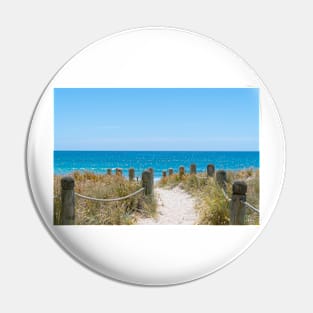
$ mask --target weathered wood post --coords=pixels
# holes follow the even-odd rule
[[[222,170],[218,170],[217,172],[216,170],[216,180],[219,186],[225,190],[226,190],[226,187],[227,175],[226,171]]]
[[[151,166],[148,170],[150,171],[151,175],[151,183],[153,187],[154,184],[154,170]]]
[[[185,170],[184,166],[180,166],[179,169],[179,176],[181,179],[183,175],[184,177],[185,171]]]
[[[133,168],[129,168],[128,173],[129,177],[129,181],[133,181],[135,177],[135,169]]]
[[[245,202],[246,200],[247,184],[243,181],[235,181],[232,186],[232,194],[230,208],[230,225],[243,225],[244,223],[245,216],[246,212],[246,206],[241,202]]]
[[[191,175],[195,175],[197,173],[196,168],[196,164],[191,164],[190,167],[190,173]]]
[[[147,196],[151,196],[153,193],[153,185],[152,180],[151,178],[152,174],[150,170],[145,170],[142,174],[142,185],[144,189],[145,187],[144,194]]]
[[[164,170],[162,172],[162,177],[165,178],[167,177],[167,172],[168,171]]]
[[[208,164],[207,167],[207,176],[213,177],[215,172],[215,166],[212,164]]]
[[[110,169],[107,169],[107,175],[112,175],[112,169],[108,168]]]
[[[70,176],[66,176],[61,178],[61,224],[64,225],[73,225],[75,222],[75,201],[74,184],[75,186],[74,178]]]
[[[116,168],[116,175],[118,176],[122,176],[123,174],[122,173],[122,169],[120,168]]]
[[[168,171],[169,176],[173,175],[174,171],[173,172],[173,168],[169,168]]]

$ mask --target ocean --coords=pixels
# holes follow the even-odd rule
[[[135,176],[140,177],[142,172],[151,166],[154,170],[155,179],[162,177],[162,171],[172,167],[176,173],[180,165],[185,166],[187,173],[191,163],[197,164],[197,172],[201,172],[205,171],[208,164],[214,164],[216,169],[231,170],[240,170],[250,168],[259,168],[259,151],[195,151],[54,151],[54,174],[61,175],[69,174],[74,171],[92,171],[96,173],[105,173],[108,168],[115,170],[115,168],[122,168],[124,175],[127,175],[128,168],[132,167],[135,168]]]

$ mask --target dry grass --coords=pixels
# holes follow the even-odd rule
[[[156,202],[154,198],[144,197],[142,193],[128,199],[114,202],[98,202],[75,197],[75,224],[80,225],[126,225],[135,224],[137,217],[148,217],[156,215]],[[75,172],[71,174],[75,180],[75,192],[87,196],[97,198],[115,198],[125,196],[132,193],[141,188],[140,182],[130,182],[121,176],[96,174],[91,172]],[[60,224],[61,220],[61,202],[60,198],[61,190],[61,176],[54,176],[54,224]]]
[[[178,185],[196,198],[196,208],[199,213],[199,219],[197,224],[210,225],[228,225],[230,217],[229,203],[224,196],[221,189],[216,182],[215,178],[209,177],[203,173],[195,175],[186,174],[180,178],[177,173],[162,179],[158,182],[158,186],[162,188],[172,188]],[[259,170],[247,169],[248,170],[236,171],[227,171],[227,193],[230,198],[232,191],[232,183],[236,180],[243,180],[248,184],[247,201],[258,208],[259,206]],[[255,225],[259,224],[259,215],[247,208],[246,219],[245,224]]]

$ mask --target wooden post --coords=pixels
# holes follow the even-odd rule
[[[190,173],[191,175],[195,175],[197,173],[196,168],[196,164],[191,164],[190,167]]]
[[[209,164],[208,166],[207,164],[207,176],[213,177],[215,172],[215,166],[213,164]]]
[[[168,171],[164,170],[162,172],[162,177],[165,178],[166,178],[167,174],[167,172]]]
[[[107,169],[107,175],[112,175],[112,169]]]
[[[135,177],[135,169],[133,168],[129,168],[128,173],[129,177],[129,181],[133,181]]]
[[[244,223],[245,216],[246,212],[246,206],[241,202],[245,202],[246,200],[247,184],[243,181],[235,181],[232,186],[232,195],[230,207],[230,225],[243,225]]]
[[[122,173],[122,169],[120,168],[116,168],[116,175],[120,176],[124,175]]]
[[[185,170],[184,166],[180,166],[179,169],[179,176],[181,179],[183,175],[184,177],[185,171]]]
[[[173,168],[169,168],[168,171],[169,176],[173,175],[174,171],[173,172]]]
[[[225,190],[226,190],[226,187],[227,175],[226,171],[222,170],[218,170],[217,172],[216,170],[216,180],[219,186]]]
[[[151,183],[153,187],[154,184],[154,170],[151,166],[148,170],[150,171],[151,175]]]
[[[61,182],[61,224],[64,225],[73,225],[75,222],[75,203],[74,184],[75,186],[74,178],[69,176],[64,176],[66,177],[62,177]]]
[[[147,196],[151,196],[153,193],[153,185],[151,177],[152,177],[152,174],[150,170],[145,170],[142,174],[142,186],[145,188],[144,193]]]

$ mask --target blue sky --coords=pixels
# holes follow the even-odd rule
[[[209,151],[254,151],[259,149],[259,90],[254,88],[123,88],[56,88],[54,92],[54,130],[55,150],[158,150]]]

